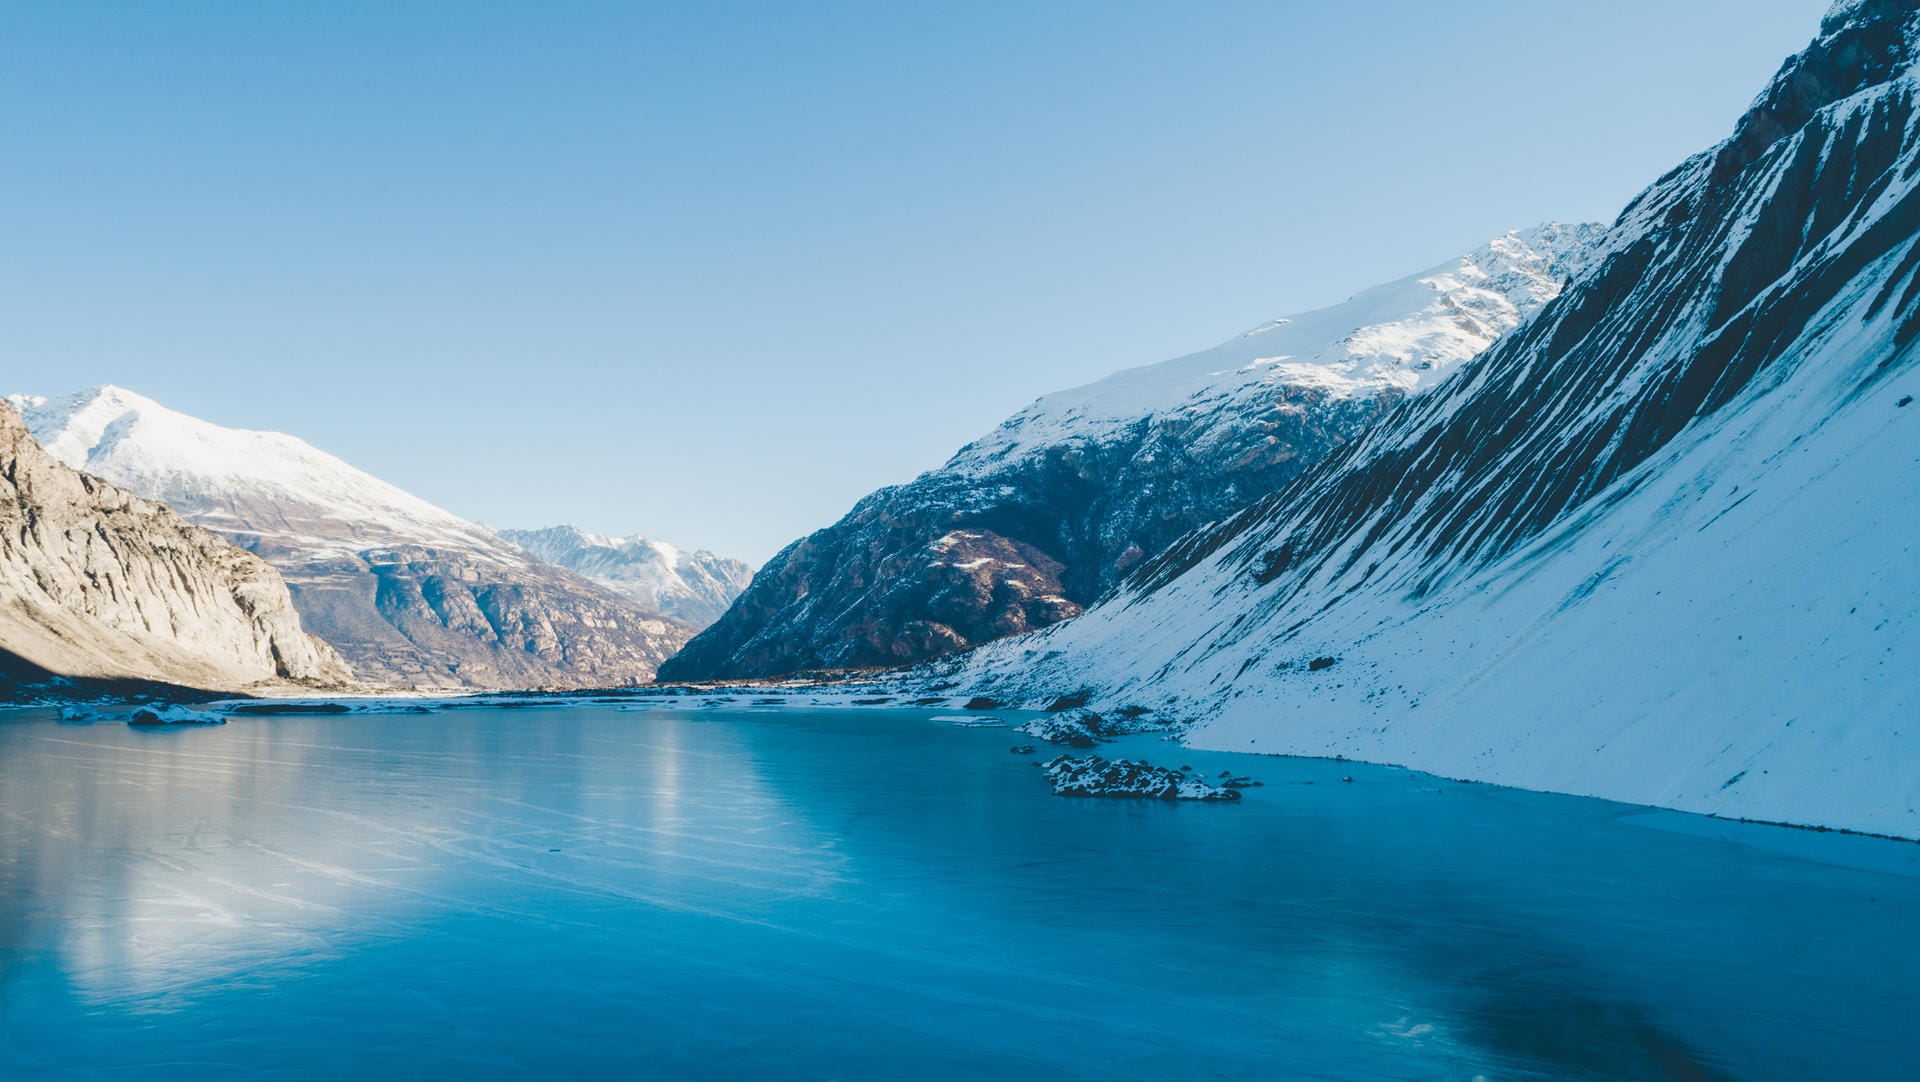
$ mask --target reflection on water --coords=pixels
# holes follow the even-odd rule
[[[532,926],[566,924],[578,900],[616,899],[661,909],[701,908],[701,886],[714,881],[760,890],[797,890],[833,873],[830,847],[791,840],[723,732],[708,741],[708,773],[725,776],[724,791],[684,791],[680,726],[633,727],[618,740],[599,739],[578,725],[504,726],[459,714],[435,723],[385,718],[352,734],[343,726],[237,722],[219,730],[135,730],[122,727],[7,727],[0,751],[0,849],[8,876],[7,935],[18,941],[32,925],[49,934],[71,989],[90,1004],[133,1010],[170,1009],[177,991],[291,954],[304,964],[338,954],[344,936],[405,934],[410,923],[444,914],[485,914]]]
[[[1920,1003],[1920,846],[1741,826],[1339,764],[1236,758],[1142,740],[1132,753],[1257,774],[1268,783],[1235,808],[1055,799],[999,732],[947,728],[910,713],[661,708],[632,714],[594,707],[466,710],[431,716],[240,719],[220,729],[150,733],[115,725],[61,726],[37,711],[0,715],[0,1073],[161,1073],[643,1074],[660,1077],[1239,1077],[1571,1079],[1904,1078],[1920,1052],[1912,1020]]]

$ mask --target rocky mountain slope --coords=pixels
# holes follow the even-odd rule
[[[28,425],[58,459],[166,504],[270,562],[284,575],[306,627],[339,649],[362,679],[379,684],[422,687],[596,686],[642,682],[693,633],[691,628],[586,578],[546,563],[488,531],[421,500],[289,435],[223,428],[174,411],[120,388],[104,387],[57,399],[14,397]]]
[[[1317,311],[1269,322],[1215,348],[1044,397],[911,484],[874,492],[838,522],[791,545],[766,565],[725,616],[661,669],[665,679],[715,679],[914,662],[1073,617],[1127,573],[1185,532],[1284,484],[1376,420],[1391,403],[1437,382],[1556,295],[1565,277],[1583,265],[1600,227],[1548,225],[1504,235],[1456,259]]]
[[[270,681],[346,682],[350,673],[330,648],[304,632],[282,579],[266,562],[187,522],[166,507],[71,469],[44,452],[12,406],[0,403],[0,687],[52,677],[146,681],[210,689],[240,689]]]
[[[1722,814],[1920,837],[1920,668],[1920,403],[1915,337],[1920,334],[1920,4],[1865,0],[1836,5],[1805,52],[1790,58],[1723,143],[1683,163],[1635,199],[1604,237],[1595,263],[1535,318],[1433,392],[1407,401],[1320,466],[1225,522],[1192,533],[1136,572],[1115,595],[1070,624],[981,649],[946,675],[961,688],[1032,700],[1066,689],[1089,691],[1095,706],[1137,704],[1192,721],[1200,745],[1396,762],[1448,775]]]
[[[717,621],[753,578],[751,565],[704,550],[685,550],[664,541],[638,536],[618,538],[588,533],[568,524],[537,530],[500,529],[497,535],[550,563],[578,573],[626,595],[648,610],[660,612],[699,630]]]

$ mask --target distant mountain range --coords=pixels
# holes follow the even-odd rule
[[[47,451],[60,461],[169,506],[273,564],[285,577],[306,627],[338,649],[361,679],[378,684],[421,687],[595,686],[643,682],[695,629],[637,595],[553,565],[482,526],[464,520],[286,434],[223,428],[172,410],[119,387],[103,387],[60,398],[11,398]],[[703,570],[695,582],[657,589],[677,597],[718,597],[720,589]]]
[[[1722,814],[1920,837],[1920,669],[1920,277],[1920,5],[1863,0],[1835,5],[1807,50],[1789,59],[1724,142],[1683,162],[1637,197],[1593,248],[1572,284],[1519,328],[1432,391],[1403,400],[1313,469],[1139,565],[1112,596],[1068,624],[987,646],[924,676],[945,688],[1032,704],[1070,692],[1100,708],[1138,706],[1194,724],[1191,740],[1205,746],[1395,762],[1442,774]]]
[[[568,524],[537,530],[500,529],[497,535],[550,563],[564,567],[621,592],[646,609],[661,612],[696,629],[708,627],[720,617],[751,580],[754,568],[749,564],[704,550],[685,550],[664,541],[638,536],[618,538],[588,533]]]
[[[789,546],[765,565],[729,612],[661,669],[663,679],[723,679],[915,662],[1072,618],[1179,536],[1280,487],[1374,423],[1393,404],[1434,385],[1538,310],[1590,261],[1601,226],[1548,224],[1503,235],[1466,254],[1327,308],[1265,323],[1215,348],[1044,397],[921,478],[868,496],[840,521]]]

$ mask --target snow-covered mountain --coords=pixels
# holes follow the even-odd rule
[[[1725,142],[1684,162],[1636,198],[1607,232],[1588,270],[1529,322],[1431,393],[1407,400],[1323,464],[1234,516],[1184,537],[1078,620],[949,661],[940,677],[962,689],[1033,701],[1065,690],[1090,692],[1096,708],[1135,704],[1191,721],[1197,745],[1386,761],[1449,775],[1713,813],[1920,836],[1920,420],[1920,4],[1860,0],[1834,6],[1806,51],[1789,59]]]
[[[703,550],[685,550],[661,540],[641,536],[613,537],[589,533],[569,524],[537,530],[499,529],[499,536],[548,562],[569,569],[627,595],[647,609],[664,613],[699,630],[715,622],[752,579],[752,565]]]
[[[304,632],[284,582],[268,563],[187,522],[169,509],[74,470],[42,451],[12,406],[0,402],[0,693],[57,678],[82,681],[143,681],[224,691],[285,679],[337,685],[350,677],[333,650]]]
[[[497,554],[506,549],[485,530],[284,433],[228,429],[179,412],[123,388],[104,386],[57,398],[17,395],[9,397],[48,452],[68,464],[165,503],[210,528],[255,537],[292,557],[315,560],[347,557],[373,545],[416,544]]]
[[[228,429],[172,410],[122,388],[102,387],[55,399],[15,395],[11,400],[50,453],[67,464],[159,501],[270,561],[284,574],[306,627],[338,648],[362,679],[395,685],[499,687],[612,685],[642,681],[693,632],[691,628],[604,586],[541,560],[482,526],[468,522],[286,434]]]
[[[1215,348],[1044,397],[911,484],[874,492],[836,524],[790,545],[763,568],[733,607],[662,669],[664,679],[710,679],[913,662],[1069,618],[1183,533],[1280,486],[1376,420],[1391,403],[1437,383],[1555,296],[1566,278],[1586,265],[1600,226],[1549,224],[1505,234],[1462,256],[1323,309],[1263,324]]]
[[[1044,396],[956,454],[946,468],[985,478],[1020,459],[1075,446],[1095,446],[1126,442],[1135,426],[1148,423],[1162,442],[1180,436],[1188,455],[1205,455],[1214,447],[1239,441],[1248,425],[1259,425],[1269,411],[1286,411],[1301,391],[1335,401],[1399,396],[1430,388],[1560,292],[1562,283],[1582,267],[1601,226],[1545,224],[1495,237],[1483,246],[1440,265],[1364,291],[1339,304],[1262,324],[1210,350],[1118,373],[1091,384]]]

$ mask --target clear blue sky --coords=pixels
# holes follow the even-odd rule
[[[873,4],[4,4],[0,16],[0,389],[55,393],[112,381],[223,424],[289,431],[465,516],[504,526],[572,521],[602,532],[642,532],[760,560],[879,485],[907,480],[1043,392],[1209,345],[1270,317],[1328,303],[1535,220],[1606,218],[1665,169],[1722,137],[1782,59],[1810,39],[1827,0],[1611,0],[1607,3],[1035,3]]]

